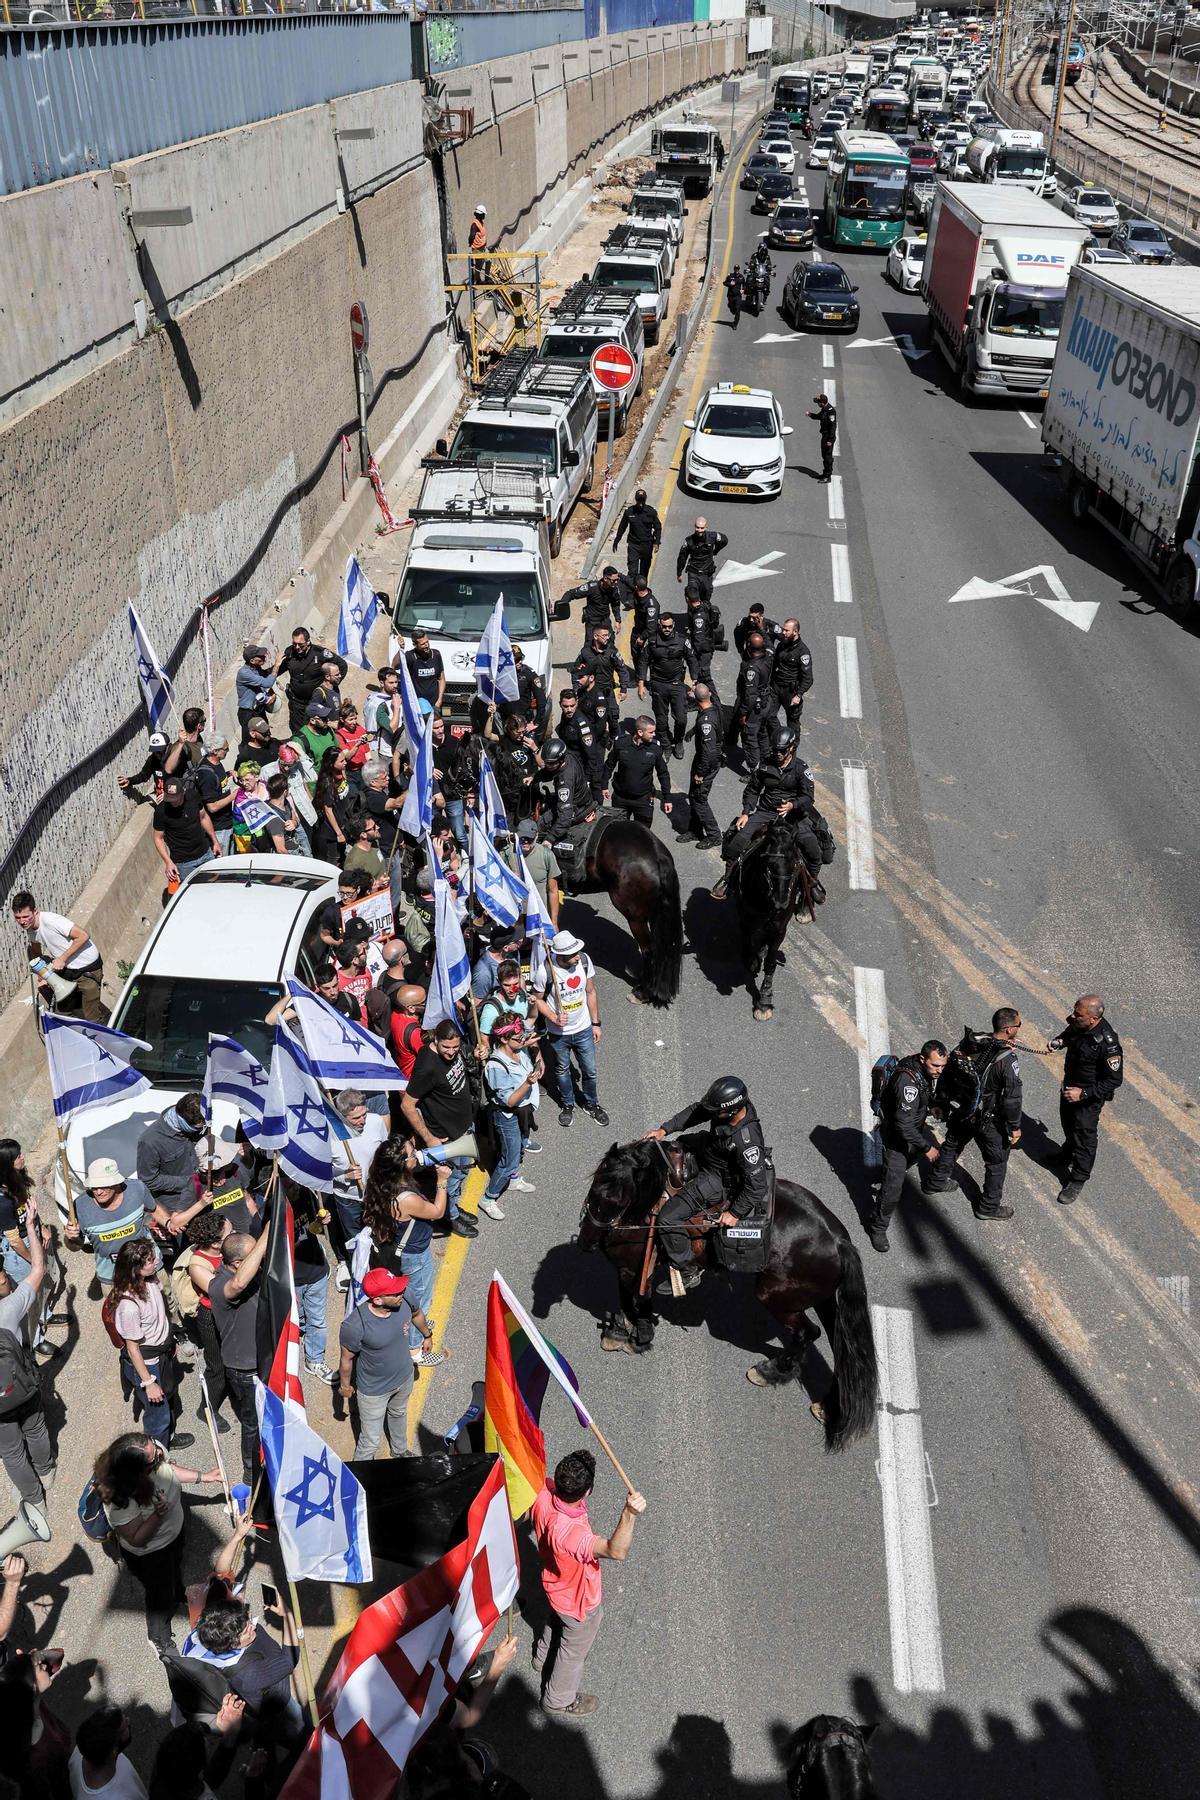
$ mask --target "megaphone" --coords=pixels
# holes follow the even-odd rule
[[[30,967],[35,976],[50,988],[56,1000],[61,1002],[76,991],[77,983],[53,969],[48,959],[43,956],[31,956]]]
[[[478,1159],[478,1149],[474,1133],[469,1131],[459,1137],[432,1148],[422,1148],[417,1153],[417,1166],[430,1166],[459,1157],[470,1156],[473,1161]]]
[[[15,1516],[0,1534],[0,1560],[31,1542],[49,1542],[52,1536],[51,1529],[44,1515],[37,1507],[26,1501],[22,1501]]]

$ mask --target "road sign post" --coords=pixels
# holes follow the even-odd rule
[[[370,456],[367,415],[368,403],[368,367],[365,356],[369,343],[369,318],[365,304],[355,300],[350,309],[350,321],[352,348],[354,358],[357,408],[359,425],[360,474],[368,476]]]
[[[729,154],[732,157],[735,138],[736,105],[740,94],[740,83],[736,81],[726,81],[722,83],[721,96],[722,100],[729,99],[731,106]]]
[[[604,487],[605,499],[611,487],[615,420],[620,395],[632,384],[636,375],[636,360],[621,344],[603,344],[590,357],[590,370],[594,380],[609,393],[607,428],[607,458]]]

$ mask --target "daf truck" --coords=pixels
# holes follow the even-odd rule
[[[685,193],[700,196],[708,193],[714,184],[718,164],[717,147],[718,132],[712,126],[680,123],[654,127],[651,138],[651,155],[654,159],[656,174],[682,183]]]
[[[1067,506],[1077,521],[1094,520],[1122,543],[1172,606],[1189,610],[1197,604],[1200,563],[1200,402],[1200,268],[1179,265],[1167,268],[1105,263],[1072,268],[1042,427],[1045,448],[1060,460]]]
[[[965,182],[941,182],[931,212],[921,291],[928,305],[934,342],[954,372],[961,392],[987,397],[1018,396],[1026,400],[1046,398],[1061,320],[1068,273],[1079,259],[1089,232],[1045,201],[1022,190],[982,186]]]

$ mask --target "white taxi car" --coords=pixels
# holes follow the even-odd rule
[[[780,405],[769,390],[721,382],[707,392],[695,418],[684,421],[691,433],[684,458],[683,480],[686,490],[696,493],[768,498],[777,496],[782,490],[785,458],[783,440],[793,429],[784,424]]]

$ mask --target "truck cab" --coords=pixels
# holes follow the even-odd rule
[[[601,386],[593,379],[598,415],[606,422],[610,405],[614,408],[614,435],[622,436],[626,429],[629,410],[644,386],[644,332],[637,296],[609,290],[584,279],[569,289],[547,320],[538,354],[539,359],[588,369],[593,353],[607,344],[619,345],[633,357],[637,372],[634,382],[620,394]]]
[[[470,471],[494,463],[539,468],[544,478],[548,501],[547,514],[551,556],[557,556],[565,525],[578,496],[589,489],[593,480],[597,435],[597,410],[590,371],[538,360],[531,349],[500,357],[459,424],[449,448],[449,462]]]
[[[632,295],[637,299],[647,345],[657,343],[668,311],[670,274],[668,250],[658,236],[640,232],[627,225],[617,227],[606,240],[592,276],[595,285]]]
[[[442,460],[426,460],[426,474],[419,501],[412,509],[414,525],[408,554],[397,588],[392,621],[406,639],[422,627],[442,656],[447,680],[443,711],[456,735],[466,727],[475,690],[475,650],[501,594],[511,643],[521,645],[527,665],[548,683],[551,671],[551,621],[555,616],[550,584],[550,483],[542,466],[494,462],[471,468],[456,467]]]
[[[655,127],[651,135],[651,155],[655,160],[655,173],[681,182],[687,194],[703,195],[709,192],[714,182],[717,165],[717,132],[712,126],[682,123]]]
[[[1002,186],[1019,187],[1040,196],[1045,192],[1047,172],[1047,155],[1043,133],[1036,130],[1017,130],[1000,127],[990,127],[973,140],[967,151],[968,167],[977,180]]]

